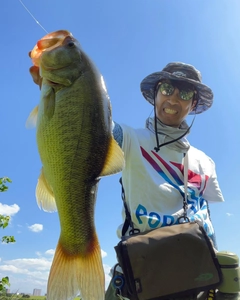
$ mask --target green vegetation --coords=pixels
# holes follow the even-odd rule
[[[37,296],[21,295],[11,294],[7,294],[3,296],[0,296],[0,300],[46,300],[46,296]],[[73,300],[80,300],[80,298],[78,297]]]
[[[6,294],[6,287],[10,285],[8,276],[4,277],[0,280],[0,299],[2,299],[2,295],[4,298]],[[11,183],[11,180],[7,177],[4,177],[0,178],[0,192],[4,192],[8,190],[8,188],[7,183]],[[4,229],[5,228],[8,226],[10,219],[10,218],[11,217],[7,216],[0,215],[0,228]],[[10,243],[15,242],[15,240],[13,236],[3,236],[2,238],[2,242],[6,243]]]
[[[0,300],[46,300],[46,296],[37,296],[21,295],[13,294],[9,293],[11,294],[7,294],[4,296],[0,296]]]
[[[11,180],[7,177],[2,177],[4,178],[0,178],[0,192],[4,192],[8,190],[8,186],[5,184],[10,183],[11,183]],[[7,216],[0,215],[0,228],[4,228],[3,229],[7,227],[9,223],[11,217]],[[15,242],[15,240],[13,236],[3,236],[2,238],[2,242],[9,243]]]

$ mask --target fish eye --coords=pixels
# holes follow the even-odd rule
[[[71,48],[75,45],[74,42],[72,42],[72,41],[68,43],[68,46]]]

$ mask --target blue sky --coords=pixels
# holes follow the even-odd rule
[[[152,108],[142,97],[139,87],[140,82],[146,75],[160,70],[169,62],[180,61],[192,64],[202,72],[203,82],[210,86],[214,93],[214,103],[211,109],[203,114],[197,116],[189,136],[191,144],[207,153],[215,161],[219,181],[226,203],[210,205],[211,213],[217,236],[219,250],[226,250],[234,252],[240,256],[240,204],[238,190],[239,184],[240,106],[239,84],[240,72],[240,21],[239,17],[240,5],[239,0],[137,0],[121,1],[105,0],[101,1],[63,0],[24,0],[25,5],[48,32],[63,29],[71,31],[95,63],[104,76],[111,100],[114,120],[135,127],[144,127],[145,119],[152,113]],[[30,112],[39,102],[39,89],[32,82],[28,69],[31,65],[28,53],[39,39],[45,35],[44,31],[29,15],[18,0],[2,0],[0,9],[1,35],[1,82],[0,112],[1,128],[1,158],[0,177],[7,176],[13,180],[8,192],[0,194],[0,213],[12,215],[10,226],[2,231],[2,235],[14,235],[17,243],[9,245],[0,245],[0,276],[10,276],[11,291],[31,293],[35,287],[42,289],[42,293],[46,292],[47,276],[60,231],[57,213],[45,213],[38,208],[35,198],[35,189],[41,166],[35,139],[35,130],[26,130],[25,123]],[[114,248],[117,242],[116,229],[121,222],[121,200],[118,174],[101,179],[97,200],[95,220],[102,250],[107,283],[109,269],[116,262]]]

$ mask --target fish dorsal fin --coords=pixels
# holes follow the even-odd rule
[[[104,166],[100,176],[105,176],[113,174],[120,172],[124,168],[125,162],[124,158],[124,154],[122,150],[118,144],[114,139],[115,138],[111,137],[109,148]]]
[[[42,167],[41,171],[38,181],[36,189],[36,193],[37,203],[40,209],[42,209],[45,211],[49,212],[53,212],[57,211],[57,209],[53,191],[51,187],[48,183],[46,179]]]
[[[30,129],[31,128],[35,127],[37,122],[38,112],[38,106],[36,106],[31,112],[26,122],[26,128]]]

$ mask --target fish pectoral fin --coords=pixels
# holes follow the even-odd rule
[[[109,149],[103,169],[101,172],[100,176],[105,176],[117,173],[121,171],[122,171],[125,165],[124,154],[122,150],[118,144],[112,136],[109,147]]]
[[[53,191],[51,187],[48,183],[46,179],[44,174],[43,169],[42,169],[39,177],[36,189],[36,193],[37,203],[40,209],[42,209],[47,212],[53,212],[57,211],[57,208]]]
[[[35,127],[37,122],[38,112],[38,106],[36,106],[32,111],[29,116],[26,122],[26,128],[30,129],[31,128]]]
[[[89,249],[88,253],[77,253],[73,255],[69,253],[67,247],[62,248],[61,239],[60,237],[55,253],[50,272],[48,281],[47,294],[48,299],[53,300],[58,300],[73,299],[80,291],[81,299],[90,300],[104,300],[105,281],[101,255],[101,250],[98,244],[95,243],[95,247]],[[76,252],[79,250],[76,246]]]

